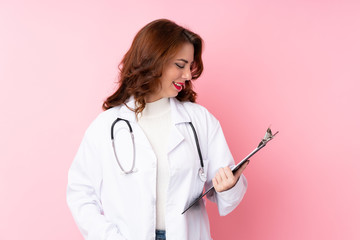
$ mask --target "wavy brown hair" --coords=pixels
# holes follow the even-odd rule
[[[102,108],[106,110],[119,105],[124,104],[129,97],[134,96],[136,103],[136,108],[132,109],[137,114],[141,112],[145,107],[145,98],[154,93],[161,87],[161,78],[165,64],[177,53],[184,43],[191,43],[194,47],[194,61],[191,67],[192,80],[197,79],[201,74],[203,70],[203,64],[201,55],[202,51],[203,42],[200,36],[193,32],[178,25],[172,21],[165,19],[160,19],[149,23],[138,32],[135,37],[130,48],[123,58],[119,65],[118,89],[104,101]],[[197,94],[193,89],[192,81],[186,81],[184,89],[177,94],[176,98],[180,101],[186,101],[195,102]]]

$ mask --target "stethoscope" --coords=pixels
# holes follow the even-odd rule
[[[132,128],[128,120],[120,118],[118,118],[112,123],[111,130],[111,135],[112,145],[115,157],[119,167],[124,174],[130,174],[136,172],[135,165],[135,159],[136,159],[135,155],[135,151],[134,136]],[[128,127],[129,132],[131,136],[132,143],[133,157],[132,165],[130,169],[128,171],[124,169],[118,158],[115,148],[114,133],[114,128],[117,122],[119,122],[120,121],[125,121]],[[206,175],[204,171],[204,167],[203,160],[198,139],[197,134],[193,125],[192,122],[186,122],[190,125],[193,132],[196,144],[199,157],[200,161],[200,167],[198,171],[198,173],[200,180],[204,182],[207,180]]]

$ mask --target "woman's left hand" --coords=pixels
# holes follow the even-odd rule
[[[238,169],[234,175],[229,167],[220,168],[213,179],[212,178],[213,185],[216,191],[220,192],[228,190],[234,186],[237,182],[242,173],[245,169],[248,164],[248,162],[247,162],[239,169]]]

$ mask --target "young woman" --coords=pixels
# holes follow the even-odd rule
[[[206,189],[213,184],[216,190],[206,197],[217,204],[220,215],[225,215],[234,210],[245,194],[247,183],[242,173],[246,165],[233,174],[229,167],[235,163],[228,147],[218,120],[203,107],[195,103],[196,95],[191,82],[201,75],[203,68],[202,57],[202,39],[196,34],[166,19],[160,19],[149,23],[138,32],[133,41],[132,45],[119,66],[120,71],[118,88],[103,104],[104,111],[92,122],[86,132],[68,175],[67,201],[76,222],[85,238],[91,240],[146,240],[150,239],[191,240],[211,240],[208,218],[203,200],[183,214],[183,210]]]

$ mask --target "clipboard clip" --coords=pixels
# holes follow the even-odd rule
[[[268,142],[274,138],[279,132],[278,130],[275,134],[272,134],[272,132],[270,128],[270,126],[269,126],[264,137],[261,141],[258,146],[258,148],[262,146],[263,145],[265,146],[267,143]]]

